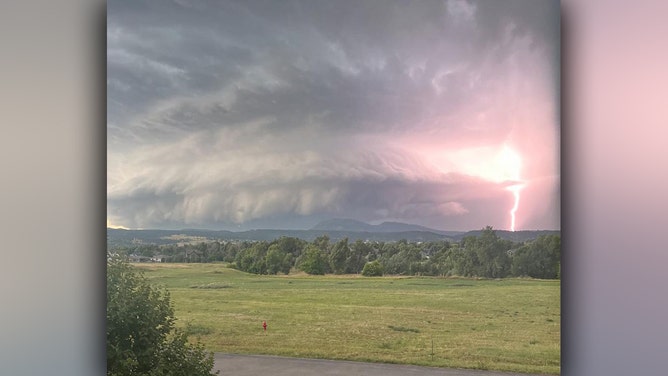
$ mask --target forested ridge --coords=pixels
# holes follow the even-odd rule
[[[292,269],[312,274],[320,274],[411,275],[480,277],[489,278],[522,277],[553,279],[560,277],[561,239],[559,234],[540,235],[533,239],[520,242],[501,238],[494,229],[488,226],[472,235],[465,236],[459,241],[444,240],[432,241],[372,241],[358,239],[352,242],[347,238],[334,241],[326,234],[309,241],[294,237],[282,236],[273,240],[195,241],[167,244],[140,244],[108,246],[108,253],[127,255],[134,261],[173,262],[181,263],[226,262],[240,270],[257,274],[288,274]]]

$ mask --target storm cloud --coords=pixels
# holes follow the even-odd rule
[[[506,229],[513,198],[507,187],[519,179],[525,187],[518,215],[520,228],[559,228],[558,1],[232,1],[214,2],[181,0],[172,2],[108,1],[107,55],[108,224],[133,228],[308,228],[324,218],[352,218],[374,223],[395,220],[451,230],[469,230],[489,225]],[[521,172],[505,175],[502,154],[506,147],[521,155]]]

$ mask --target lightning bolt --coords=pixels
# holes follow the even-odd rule
[[[515,232],[516,218],[516,213],[518,209],[520,200],[520,191],[525,185],[521,178],[520,179],[522,162],[520,156],[517,152],[506,145],[505,144],[498,158],[502,173],[502,177],[515,182],[515,183],[505,188],[513,193],[514,199],[514,204],[510,211],[510,217],[511,221],[510,230]]]
[[[522,189],[532,181],[522,179],[522,156],[514,149],[505,143],[497,146],[475,147],[468,149],[464,149],[449,156],[452,160],[447,163],[452,163],[468,175],[476,176],[498,184],[499,189],[505,189],[513,193],[514,200],[514,206],[509,210],[510,222],[510,230],[515,232],[516,226],[516,219],[520,201]]]
[[[509,190],[513,193],[515,201],[514,200],[514,205],[510,211],[511,220],[511,224],[510,228],[514,233],[515,229],[516,215],[516,211],[518,210],[520,199],[520,193],[521,189],[525,186],[522,184],[518,184],[520,185],[514,185],[506,188]]]

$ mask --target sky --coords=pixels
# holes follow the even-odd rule
[[[109,1],[107,10],[107,223],[109,227],[165,229],[195,228],[241,230],[258,228],[307,229],[328,218],[350,218],[374,224],[393,220],[442,230],[467,231],[489,226],[504,230],[560,229],[560,76],[559,1],[467,1],[291,0],[281,1]]]

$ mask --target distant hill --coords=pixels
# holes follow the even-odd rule
[[[359,240],[386,242],[398,241],[404,239],[411,242],[445,241],[458,242],[467,236],[479,236],[483,230],[477,230],[465,232],[459,231],[442,231],[431,229],[421,226],[395,222],[385,222],[378,225],[373,225],[358,221],[346,219],[323,221],[309,230],[296,230],[262,229],[236,232],[221,230],[202,230],[194,229],[172,230],[159,230],[155,229],[141,230],[107,229],[107,247],[130,246],[144,244],[155,244],[160,245],[184,243],[196,243],[210,241],[245,241],[271,241],[283,236],[299,238],[308,241],[312,241],[319,236],[328,235],[332,241],[337,241],[347,237],[351,242]],[[555,234],[561,234],[559,230],[515,231],[495,230],[498,236],[504,239],[519,242],[530,240],[542,235]]]
[[[454,240],[443,235],[431,232],[419,231],[383,232],[350,231],[342,230],[284,230],[262,229],[237,232],[204,230],[128,230],[107,228],[107,242],[109,246],[129,246],[141,244],[155,244],[159,245],[219,240],[260,241],[264,240],[269,241],[277,239],[283,236],[299,238],[310,242],[320,236],[327,235],[333,241],[337,241],[347,237],[350,241],[361,240],[390,242],[405,239],[412,242],[425,241]]]
[[[373,231],[374,226],[363,222],[352,219],[331,219],[320,222],[310,229],[312,230],[321,231],[321,230],[328,231],[344,231],[365,232],[369,232]]]
[[[449,236],[463,234],[466,232],[456,231],[442,231],[418,225],[398,222],[384,222],[377,225],[367,224],[367,223],[351,219],[330,219],[319,223],[310,230],[342,231],[365,232],[392,233],[403,232],[427,232]]]

